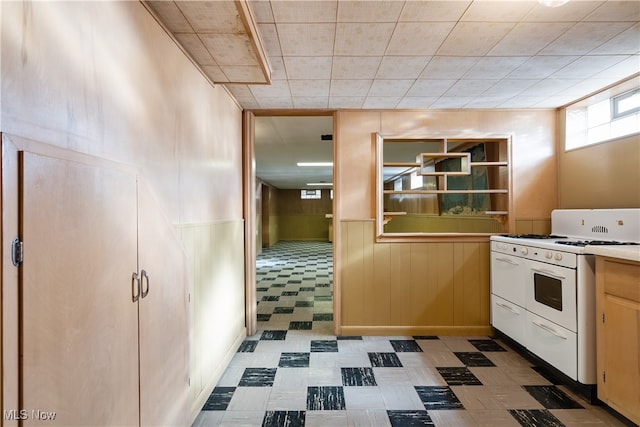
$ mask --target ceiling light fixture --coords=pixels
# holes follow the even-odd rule
[[[333,166],[333,162],[299,162],[298,161],[297,166],[302,167],[331,167]]]
[[[545,6],[550,7],[559,7],[567,3],[570,0],[538,0],[539,3]]]
[[[332,183],[322,182],[318,182],[314,183],[308,183],[305,185],[310,186],[330,186],[334,185]]]

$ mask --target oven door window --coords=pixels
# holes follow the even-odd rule
[[[534,296],[536,301],[547,306],[555,309],[562,312],[562,281],[559,279],[551,277],[538,273],[534,273]]]

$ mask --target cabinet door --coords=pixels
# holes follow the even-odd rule
[[[189,341],[187,320],[188,310],[188,297],[185,253],[172,225],[162,214],[151,192],[144,183],[140,181],[138,194],[139,210],[139,268],[142,275],[141,289],[143,297],[139,300],[140,362],[140,406],[142,426],[180,426],[189,425],[188,345]]]
[[[132,302],[131,277],[136,270],[136,175],[105,167],[23,152],[21,159],[22,170],[20,219],[24,246],[24,261],[21,267],[20,286],[20,408],[26,410],[27,425],[68,426],[133,426],[139,423],[138,392],[138,354],[137,305]]]

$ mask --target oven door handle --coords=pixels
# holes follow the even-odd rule
[[[535,322],[532,322],[534,325],[555,336],[565,340],[568,338],[552,328],[546,325]]]
[[[496,305],[509,311],[514,314],[520,315],[521,313],[517,310],[510,306],[502,303],[496,302]]]
[[[498,261],[506,262],[507,263],[516,266],[520,265],[519,263],[512,260],[508,258],[500,257],[498,257],[494,258]]]
[[[531,270],[538,273],[547,275],[561,280],[566,279],[566,276],[559,275],[549,270],[543,269],[531,268]]]

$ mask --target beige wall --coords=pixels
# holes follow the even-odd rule
[[[559,207],[567,209],[580,208],[635,208],[640,207],[640,135],[629,137],[565,152],[563,148],[559,147],[559,195],[560,199]]]
[[[0,47],[2,86],[1,90],[0,131],[66,149],[133,166],[149,183],[165,214],[179,231],[190,259],[192,383],[194,408],[199,409],[244,335],[244,281],[242,217],[242,110],[221,86],[212,87],[139,2],[0,2],[2,40]],[[221,328],[220,319],[210,313],[228,313]],[[218,248],[233,248],[220,258]]]
[[[421,137],[478,137],[511,135],[512,139],[512,185],[514,222],[519,229],[543,229],[548,226],[551,210],[557,207],[557,192],[556,115],[552,110],[518,111],[341,111],[336,114],[336,142],[334,150],[335,165],[336,205],[335,219],[337,242],[335,262],[337,311],[335,315],[337,332],[348,334],[425,333],[489,333],[489,271],[488,267],[489,249],[486,236],[463,242],[452,238],[430,243],[380,243],[375,241],[373,222],[375,215],[375,133],[380,132],[384,136]]]
[[[332,213],[332,201],[329,190],[322,190],[322,199],[306,199],[304,200],[300,198],[300,190],[277,190],[278,196],[278,208],[277,208],[279,236],[279,240],[309,240],[324,241],[328,240],[328,228],[330,220],[324,215]]]

